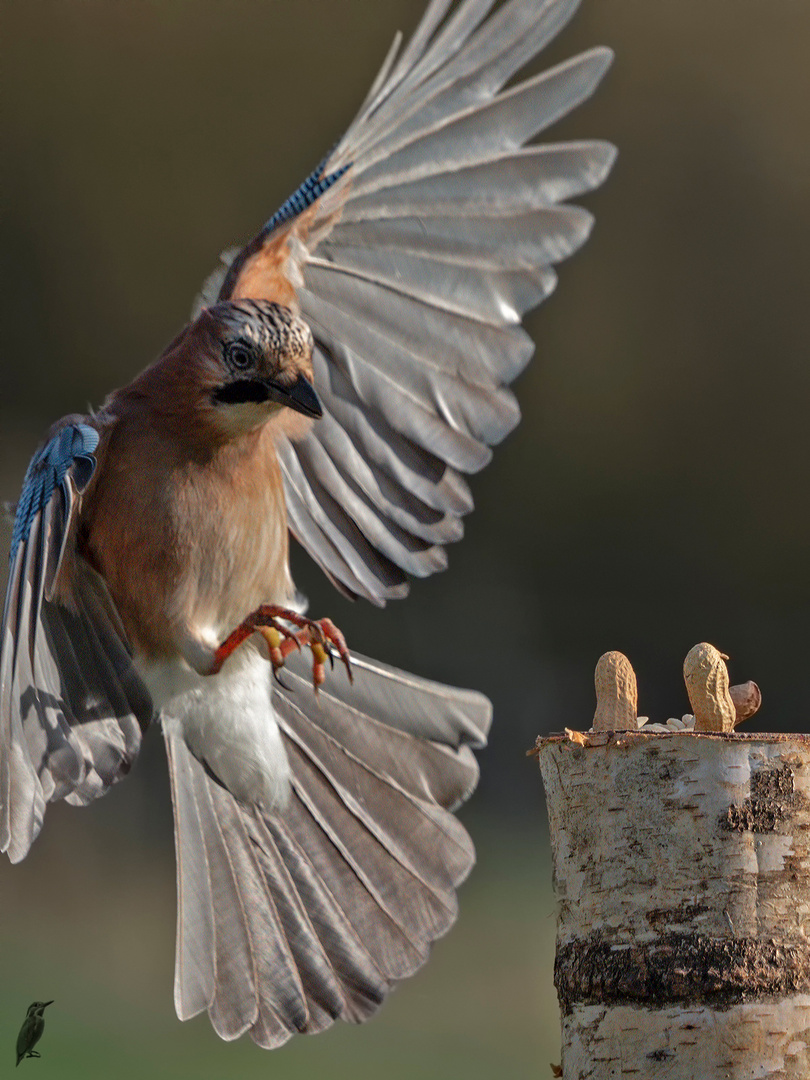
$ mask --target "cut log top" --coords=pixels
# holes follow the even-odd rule
[[[704,740],[719,740],[731,743],[762,742],[767,744],[794,741],[799,743],[810,750],[810,735],[778,732],[773,733],[718,732],[689,731],[677,730],[665,731],[661,730],[647,731],[643,728],[635,731],[591,731],[581,732],[567,728],[562,731],[536,737],[535,747],[528,751],[528,756],[536,757],[541,748],[550,744],[568,744],[572,747],[601,747],[611,745],[619,748],[626,746],[663,739]]]

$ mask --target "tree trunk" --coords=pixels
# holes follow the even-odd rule
[[[558,918],[555,982],[562,1011],[563,1080],[601,1080],[629,1076],[652,1080],[692,1080],[810,1078],[810,786],[810,742],[805,736],[684,733],[652,734],[623,732],[568,733],[539,739],[537,751],[548,803]]]

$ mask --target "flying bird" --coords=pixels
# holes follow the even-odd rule
[[[44,1009],[54,1001],[43,1002],[35,1001],[28,1007],[27,1014],[19,1033],[16,1045],[16,1063],[17,1067],[24,1058],[38,1058],[42,1056],[33,1048],[42,1036],[44,1029]]]
[[[14,519],[0,661],[0,847],[19,862],[39,833],[48,801],[87,805],[130,772],[146,729],[158,720],[168,749],[179,883],[175,1002],[181,1020],[207,1010],[217,1034],[275,1048],[297,1032],[318,1032],[338,1018],[360,1022],[375,1012],[393,985],[416,970],[457,915],[456,889],[475,861],[471,840],[451,812],[471,794],[479,775],[472,749],[485,745],[491,707],[483,695],[436,684],[350,652],[329,619],[309,619],[289,573],[288,538],[292,533],[342,594],[380,605],[407,594],[409,579],[440,571],[473,503],[465,476],[480,470],[520,416],[509,385],[534,351],[520,317],[552,293],[556,265],[587,239],[592,217],[567,201],[603,182],[615,153],[604,141],[534,143],[533,139],[590,95],[612,60],[600,47],[516,84],[509,82],[571,18],[578,0],[433,0],[408,44],[398,36],[359,113],[335,148],[246,245],[227,254],[204,286],[189,322],[154,363],[88,415],[64,417],[50,430],[27,470]]]

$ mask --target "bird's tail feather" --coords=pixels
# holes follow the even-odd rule
[[[290,687],[274,693],[274,706],[292,768],[291,797],[285,810],[269,814],[239,803],[190,752],[178,733],[165,729],[175,810],[179,902],[175,1000],[181,1020],[207,1009],[218,1035],[231,1040],[248,1031],[260,1046],[277,1047],[296,1032],[317,1032],[337,1018],[358,1022],[374,1013],[393,984],[416,970],[426,960],[431,942],[448,930],[457,915],[455,889],[471,869],[475,856],[468,834],[449,812],[473,790],[479,773],[469,746],[485,744],[491,706],[481,695],[445,687],[356,656],[354,687],[337,673],[315,697],[303,661],[293,660],[283,676]]]

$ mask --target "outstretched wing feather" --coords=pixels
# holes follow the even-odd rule
[[[556,283],[555,264],[571,255],[587,238],[592,222],[587,211],[561,203],[600,184],[611,167],[615,151],[602,141],[525,145],[591,95],[610,63],[611,51],[597,48],[510,86],[509,82],[551,39],[575,12],[579,0],[509,0],[493,11],[493,0],[434,0],[404,50],[390,55],[354,122],[322,166],[323,177],[337,177],[316,201],[306,183],[292,200],[306,209],[271,236],[260,234],[237,256],[220,297],[252,295],[297,304],[316,336],[315,379],[325,416],[301,440],[280,445],[292,531],[341,590],[379,604],[407,592],[407,578],[440,570],[447,560],[436,549],[461,535],[460,517],[472,507],[460,474],[475,472],[489,461],[491,450],[518,422],[520,411],[506,387],[529,362],[534,345],[519,325],[522,315],[550,295]],[[356,465],[370,449],[374,454],[374,475]],[[430,481],[409,484],[423,469]],[[426,525],[426,507],[441,516]],[[403,444],[412,459],[403,467]]]
[[[15,863],[24,857],[40,829],[46,802],[64,798],[73,804],[85,804],[98,797],[128,771],[137,754],[143,730],[151,718],[152,708],[148,693],[136,673],[120,621],[103,582],[82,558],[71,555],[69,599],[55,597],[55,586],[72,544],[80,494],[92,475],[98,433],[86,423],[70,418],[60,423],[30,464],[16,512],[0,651],[0,846]]]

